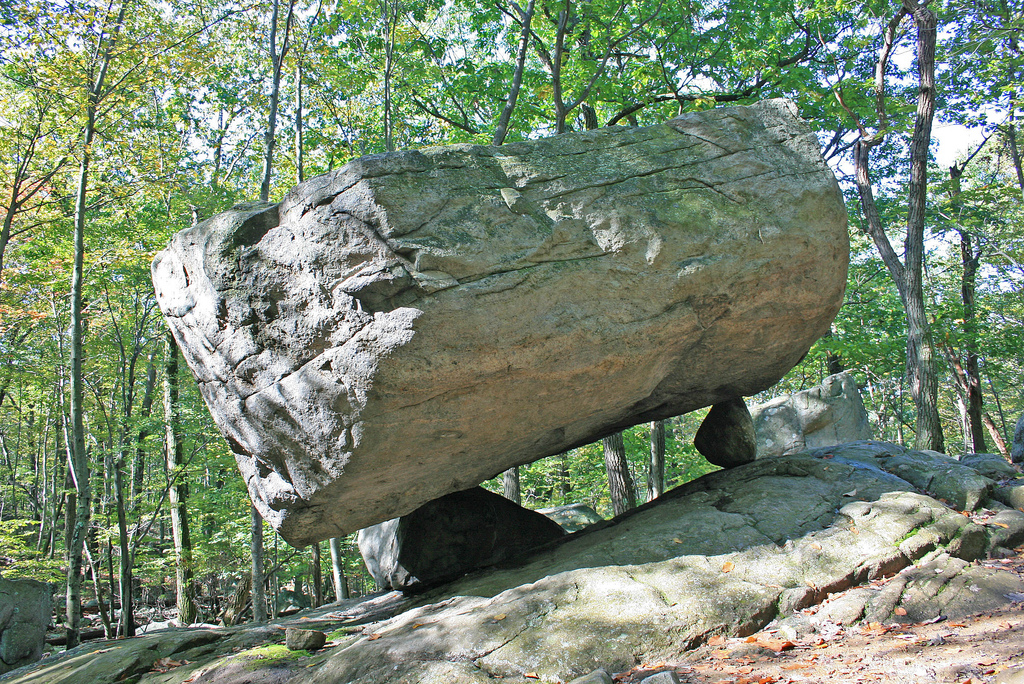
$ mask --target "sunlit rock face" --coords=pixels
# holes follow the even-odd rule
[[[768,388],[796,363],[827,328],[842,301],[848,256],[846,213],[836,182],[820,156],[817,140],[789,102],[777,101],[690,114],[647,128],[610,128],[497,147],[461,145],[368,156],[293,188],[279,205],[239,206],[176,235],[152,265],[158,301],[262,514],[288,541],[299,546],[403,515],[445,493],[466,489],[514,465],[555,454],[639,422],[672,416]]]

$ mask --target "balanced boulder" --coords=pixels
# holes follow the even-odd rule
[[[565,532],[558,524],[539,513],[526,509],[503,497],[478,487],[451,493],[421,506],[410,514],[361,530],[358,535],[358,546],[370,573],[381,587],[413,592],[420,591],[456,578],[475,569],[520,558],[529,550],[564,536]]]
[[[848,260],[847,213],[836,181],[821,157],[817,140],[789,102],[776,100],[750,106],[690,113],[645,129],[615,127],[496,147],[458,145],[364,157],[292,189],[280,204],[243,205],[178,233],[151,267],[159,304],[263,516],[292,544],[303,545],[400,516],[444,494],[473,486],[504,470],[579,446],[637,423],[660,419],[764,390],[784,375],[825,331],[842,301]]]

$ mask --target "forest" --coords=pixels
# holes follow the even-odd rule
[[[1013,0],[673,0],[0,0],[0,576],[51,581],[70,647],[88,633],[133,635],[137,624],[174,618],[184,623],[252,620],[375,590],[350,536],[298,550],[288,546],[253,513],[245,486],[157,310],[148,265],[173,234],[242,201],[278,200],[293,185],[366,154],[452,143],[498,144],[608,126],[645,126],[688,111],[790,97],[813,128],[847,198],[852,252],[846,300],[830,331],[781,383],[748,404],[809,387],[841,369],[855,374],[878,439],[951,453],[1009,453],[1016,420],[1024,409],[1021,329],[1024,324],[1024,164],[1015,129],[1023,66],[1024,3]],[[615,439],[542,460],[486,483],[534,508],[581,502],[607,515],[711,470],[691,444],[704,411],[623,432],[627,491],[613,498],[605,465]],[[948,166],[935,161],[938,139],[959,155]],[[649,475],[652,446],[664,456],[664,478]]]

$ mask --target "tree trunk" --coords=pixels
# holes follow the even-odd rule
[[[295,70],[295,80],[296,94],[295,105],[296,109],[295,118],[295,153],[296,179],[298,183],[302,183],[304,179],[303,137],[304,133],[303,126],[302,71],[301,63],[297,63]]]
[[[290,31],[293,14],[293,0],[289,0],[289,4],[282,45],[279,52],[277,45],[277,27],[279,15],[279,0],[273,1],[269,43],[272,67],[272,78],[267,128],[264,137],[265,144],[260,199],[264,202],[268,201],[270,191],[274,149],[276,140],[276,122],[279,108],[280,86],[283,62],[289,46]]]
[[[178,612],[178,622],[184,626],[196,622],[198,612],[195,600],[196,591],[193,576],[193,566],[192,549],[187,511],[188,490],[183,471],[185,464],[183,445],[179,436],[178,346],[169,330],[166,334],[166,348],[164,388],[165,440],[166,467],[169,475],[168,502],[175,556],[176,603]]]
[[[665,450],[665,424],[663,420],[651,422],[650,454],[647,477],[647,501],[651,501],[664,493]]]
[[[323,581],[321,565],[321,551],[320,542],[312,544],[311,559],[312,607],[317,608],[323,605],[324,600],[323,591]]]
[[[916,411],[916,448],[943,451],[944,447],[938,410],[938,385],[933,348],[923,298],[924,221],[927,196],[927,159],[935,102],[934,61],[936,38],[936,18],[934,12],[912,0],[904,0],[903,7],[888,25],[883,50],[876,65],[875,92],[880,131],[871,137],[861,127],[861,137],[855,147],[856,182],[866,222],[865,230],[872,238],[900,294],[908,327],[906,352],[907,376]],[[919,94],[914,133],[910,144],[911,156],[910,181],[904,248],[904,262],[900,261],[883,227],[874,199],[868,170],[870,149],[882,143],[888,122],[885,110],[884,78],[899,22],[906,14],[912,14],[918,27],[918,56]]]
[[[264,559],[263,526],[263,520],[258,510],[252,504],[251,509],[251,550],[252,562],[251,577],[253,612],[253,619],[257,622],[265,622],[267,618],[267,607],[264,583],[263,563]]]
[[[503,472],[503,490],[504,497],[512,501],[518,505],[522,506],[519,467],[516,466]]]
[[[535,7],[535,0],[530,0],[526,9],[520,16],[522,27],[511,88],[505,105],[499,118],[492,141],[493,146],[501,146],[507,134],[511,116],[516,105],[522,81],[530,35],[530,29]],[[514,3],[513,8],[518,7]]]
[[[335,592],[336,601],[350,598],[350,594],[346,576],[345,576],[343,563],[344,557],[341,545],[343,540],[338,537],[330,539],[330,550],[332,565],[332,576]]]
[[[143,423],[138,432],[136,440],[136,450],[132,468],[131,509],[136,508],[144,491],[145,479],[145,451],[144,442],[150,433],[150,429],[146,423],[151,416],[156,379],[156,367],[153,355],[150,355],[147,361],[147,376],[141,408],[141,415]]]
[[[613,508],[614,514],[618,515],[636,506],[636,497],[632,478],[628,466],[622,433],[618,432],[602,440],[605,464],[609,484],[610,496]]]

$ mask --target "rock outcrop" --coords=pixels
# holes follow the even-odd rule
[[[173,630],[110,643],[90,644],[44,661],[4,684],[105,684],[128,680],[144,684],[387,684],[404,681],[455,684],[566,682],[602,667],[617,674],[645,663],[678,663],[689,650],[714,638],[745,636],[771,625],[828,641],[841,626],[959,620],[977,612],[997,610],[1024,599],[1024,580],[1001,562],[973,564],[972,560],[1024,542],[1024,514],[991,497],[965,513],[936,499],[936,495],[967,501],[977,485],[952,475],[984,476],[964,464],[880,442],[860,442],[754,462],[704,476],[626,514],[574,534],[524,559],[521,565],[478,572],[412,600],[396,593],[343,602],[269,625],[224,629]],[[326,633],[329,643],[313,656],[264,644],[286,640],[285,626]],[[963,469],[944,479],[934,475],[950,463]],[[159,659],[173,659],[181,665],[167,671],[153,666]],[[967,648],[963,658],[977,664],[977,652]],[[815,653],[808,638],[803,656]],[[1024,664],[1022,654],[1006,666]],[[987,480],[993,497],[1003,495]]]
[[[868,416],[854,378],[851,374],[844,372],[826,377],[821,385],[790,395],[784,395],[766,403],[750,408],[757,440],[757,456],[761,458],[797,453],[806,449],[872,439]]]
[[[457,578],[475,569],[520,558],[532,549],[564,536],[565,532],[558,524],[540,513],[524,508],[505,498],[479,487],[451,493],[423,505],[407,515],[360,530],[358,536],[358,546],[370,573],[381,587],[416,593]]]
[[[592,507],[578,503],[549,508],[537,509],[536,512],[544,515],[562,527],[566,532],[573,533],[600,522],[604,520]]]
[[[825,331],[842,301],[848,256],[846,212],[836,181],[820,156],[817,139],[788,102],[778,100],[688,114],[646,129],[610,128],[497,147],[458,145],[366,157],[293,188],[279,205],[244,205],[178,233],[151,267],[158,302],[219,427],[234,451],[256,507],[287,541],[300,546],[406,514],[429,500],[476,485],[504,470],[590,442],[639,422],[665,418],[766,389],[784,375]]]
[[[35,661],[41,657],[46,637],[46,630],[51,618],[51,590],[49,585],[39,581],[24,579],[11,580],[0,578],[0,674]]]

